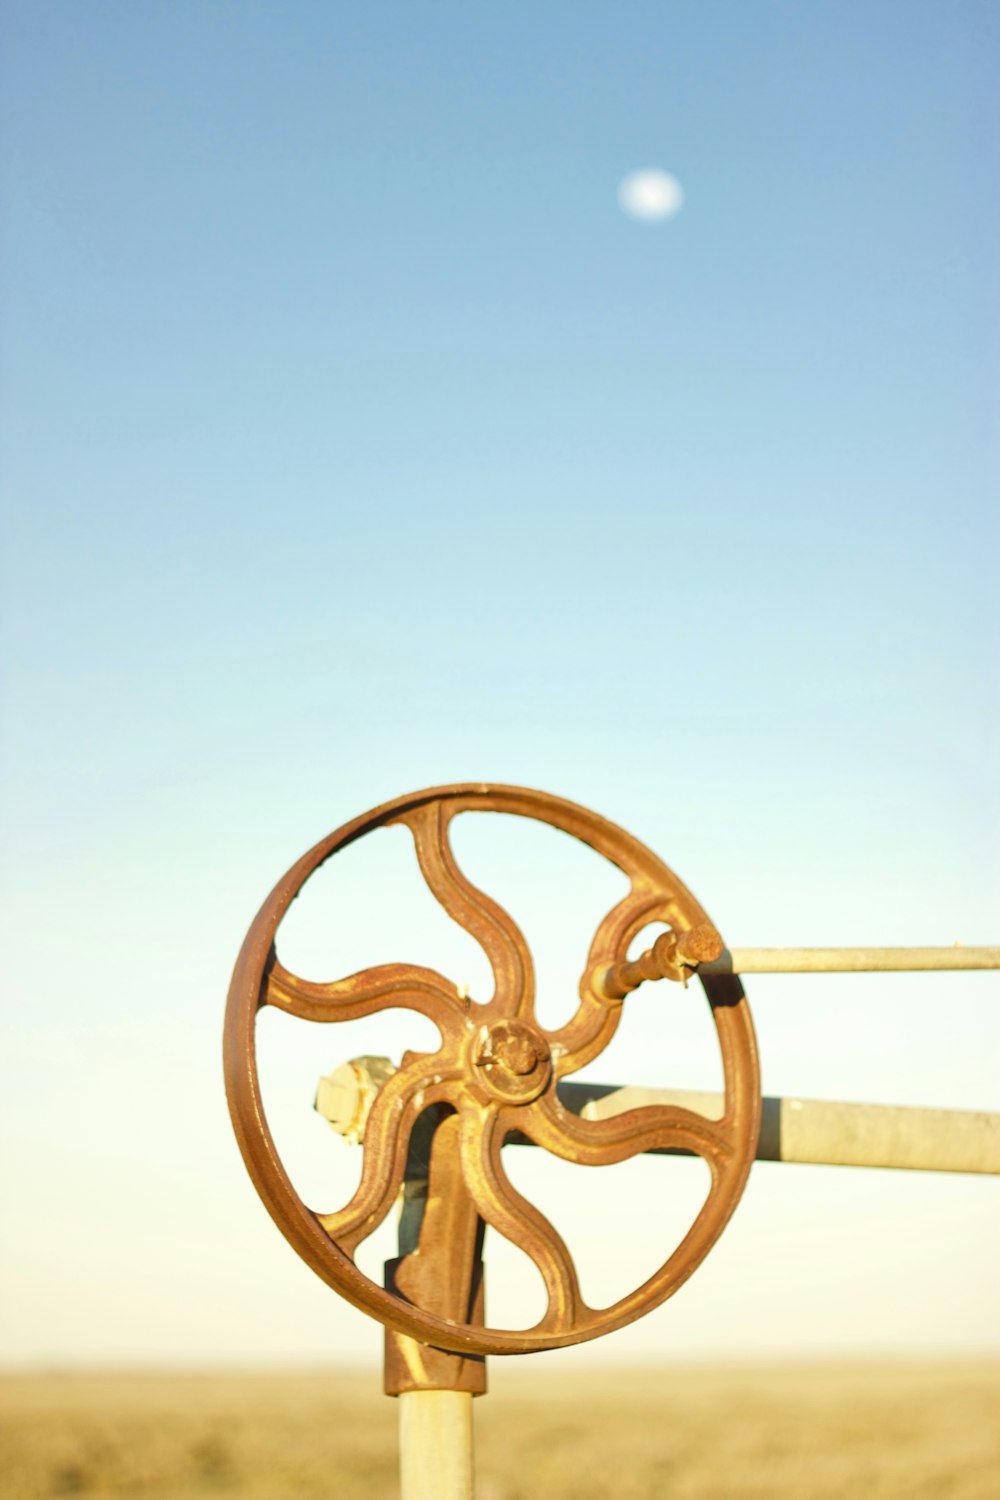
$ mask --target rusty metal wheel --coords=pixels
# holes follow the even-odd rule
[[[679,935],[708,922],[698,902],[661,860],[624,830],[582,807],[544,793],[513,787],[471,784],[440,787],[396,799],[344,825],[307,852],[274,887],[247,934],[234,971],[226,1014],[225,1065],[229,1105],[244,1161],[265,1204],[287,1239],[312,1268],[341,1295],[391,1328],[431,1345],[463,1353],[525,1353],[582,1342],[625,1325],[662,1303],[691,1275],[721,1233],[742,1193],[756,1149],[760,1115],[759,1071],[751,1016],[739,980],[732,974],[702,977],[719,1041],[725,1071],[725,1114],[716,1122],[679,1107],[645,1106],[599,1122],[581,1119],[562,1106],[555,1086],[599,1055],[616,1031],[624,1002],[608,994],[608,968],[623,964],[630,943],[647,924],[664,921]],[[410,1053],[377,1095],[367,1124],[361,1180],[349,1204],[333,1214],[315,1214],[299,1199],[280,1161],[262,1109],[255,1050],[255,1017],[264,1004],[312,1021],[352,1020],[391,1007],[411,1008],[430,1018],[442,1034],[435,1053]],[[357,1246],[381,1224],[401,1190],[410,1133],[419,1116],[432,1104],[448,1105],[458,1115],[461,1177],[480,1217],[528,1253],[542,1274],[549,1298],[545,1314],[533,1328],[517,1332],[440,1318],[368,1279],[353,1261]],[[286,970],[275,956],[274,935],[293,898],[324,860],[371,830],[405,823],[414,839],[421,872],[439,903],[484,947],[494,975],[495,993],[486,1004],[465,1000],[454,983],[433,970],[394,962],[326,983],[307,982]],[[570,1251],[548,1220],[510,1185],[501,1162],[501,1144],[514,1131],[569,1162],[605,1166],[654,1149],[678,1149],[701,1155],[711,1171],[710,1193],[686,1236],[648,1281],[610,1307],[594,1310],[583,1301]],[[631,891],[601,920],[591,945],[574,1018],[556,1031],[544,1031],[535,1018],[533,964],[525,938],[507,913],[463,877],[450,848],[449,823],[464,810],[506,813],[543,821],[583,841],[627,874]]]

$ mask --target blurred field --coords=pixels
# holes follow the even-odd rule
[[[995,1500],[1000,1494],[1000,1363],[841,1364],[614,1370],[546,1377],[544,1359],[531,1364],[494,1361],[491,1395],[476,1402],[479,1500],[653,1500],[828,1500],[849,1496],[872,1500]],[[351,1374],[312,1373],[224,1375],[52,1375],[0,1377],[0,1491],[7,1500],[60,1496],[126,1496],[157,1500],[353,1500],[396,1496],[396,1403],[381,1395],[376,1371]]]

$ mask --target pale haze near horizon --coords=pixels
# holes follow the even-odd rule
[[[996,102],[997,15],[990,5],[843,7],[551,7],[533,15],[381,6],[357,15],[311,3],[266,10],[12,4],[3,22],[4,780],[5,1054],[1,1066],[0,1355],[15,1364],[378,1360],[382,1332],[323,1286],[280,1239],[246,1178],[224,1108],[219,1051],[224,992],[244,932],[266,891],[307,845],[364,808],[418,786],[484,778],[541,787],[598,809],[658,851],[705,904],[731,945],[997,942]],[[759,1164],[732,1225],[687,1288],[641,1324],[557,1361],[996,1350],[1000,1339],[996,1180]],[[748,979],[767,1092],[996,1110],[1000,1046],[996,975]],[[311,978],[397,957],[432,963],[483,993],[483,959],[419,891],[412,854],[397,830],[332,863],[281,936]],[[699,1199],[699,1164],[653,1159],[591,1173],[508,1151],[511,1175],[562,1227],[595,1294],[615,1295],[653,1269]],[[455,833],[464,868],[524,922],[552,1016],[571,1003],[585,945],[614,880],[549,832],[486,823]],[[310,1110],[316,1075],[348,1056],[422,1045],[419,1017],[324,1030],[267,1017],[265,1085],[277,1137],[303,1192],[336,1194],[359,1162]],[[684,1088],[718,1084],[718,1063],[697,994],[641,992],[595,1077]],[[658,225],[630,223],[615,196],[628,171],[660,161],[684,184],[684,211]],[[535,1287],[493,1238],[488,1275],[493,1314],[534,1308]],[[368,1251],[371,1268],[392,1249],[389,1230]]]

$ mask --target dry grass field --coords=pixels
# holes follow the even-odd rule
[[[600,1371],[546,1379],[544,1363],[494,1363],[491,1394],[476,1403],[479,1500],[653,1500],[856,1500],[995,1500],[1000,1494],[1000,1363],[844,1364]],[[377,1374],[298,1373],[235,1375],[60,1375],[0,1377],[0,1493],[8,1500],[63,1496],[126,1496],[149,1500],[355,1500],[396,1496],[396,1404],[380,1394]]]

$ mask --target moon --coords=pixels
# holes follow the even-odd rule
[[[618,200],[623,211],[630,217],[643,222],[656,222],[671,218],[679,212],[684,203],[684,192],[677,178],[671,174],[658,168],[643,168],[632,171],[623,178],[618,187]]]

